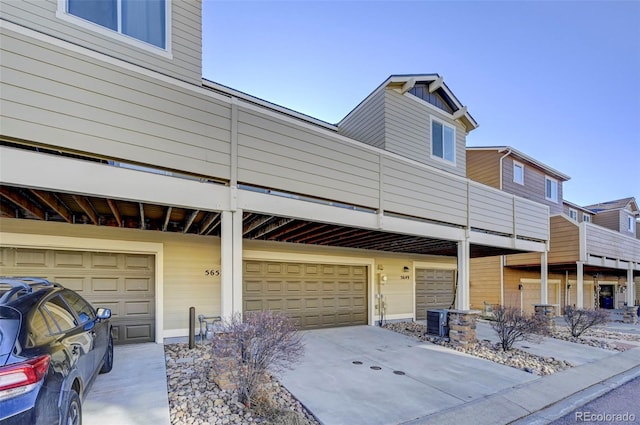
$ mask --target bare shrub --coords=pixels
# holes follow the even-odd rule
[[[213,338],[213,366],[215,374],[227,374],[232,385],[238,393],[239,401],[251,408],[252,400],[262,384],[268,380],[267,372],[276,373],[288,368],[299,359],[304,349],[301,338],[294,321],[281,312],[267,311],[245,313],[244,317],[238,314],[223,322]]]
[[[575,308],[571,306],[566,306],[565,308],[564,319],[570,330],[573,337],[578,337],[591,327],[607,323],[608,315],[606,311],[599,309],[595,310]]]
[[[504,351],[510,350],[515,342],[524,340],[531,341],[539,341],[540,337],[548,332],[548,318],[542,315],[524,315],[519,309],[512,307],[498,306],[493,309],[494,320],[491,323],[492,328],[496,331],[500,340],[500,345]]]

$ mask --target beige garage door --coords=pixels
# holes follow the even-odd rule
[[[523,286],[523,296],[522,307],[524,312],[528,314],[535,312],[535,305],[540,304],[541,294],[541,281],[538,279],[521,279],[521,283]],[[560,314],[560,304],[559,295],[560,281],[555,279],[549,279],[547,282],[547,292],[548,304],[556,306],[555,314]]]
[[[118,344],[155,341],[154,260],[152,255],[36,249],[12,248],[0,248],[0,274],[7,276],[31,276],[47,278],[79,293],[96,307],[103,307],[112,309],[112,322],[114,329],[114,342]]]
[[[309,329],[353,325],[367,324],[367,266],[270,262],[254,261],[245,261],[243,277],[243,311],[279,310],[285,312],[297,321],[301,329]]]
[[[455,270],[429,269],[416,269],[416,279],[415,277],[416,289],[415,299],[416,305],[416,320],[426,320],[426,309],[435,309],[450,308],[454,300],[455,282]]]

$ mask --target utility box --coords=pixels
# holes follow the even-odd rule
[[[426,314],[427,330],[427,334],[442,337],[449,337],[448,318],[448,309],[435,309],[433,310],[427,310]]]

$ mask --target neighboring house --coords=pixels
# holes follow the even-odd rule
[[[135,10],[116,0],[104,4],[114,10],[96,10],[97,2],[51,0],[35,2],[2,2],[2,44],[0,147],[0,274],[41,276],[56,280],[113,311],[118,342],[161,341],[166,337],[187,335],[189,306],[198,314],[227,316],[244,311],[272,309],[288,311],[305,328],[374,323],[380,319],[420,319],[431,306],[469,310],[469,259],[527,252],[544,253],[549,237],[549,207],[466,179],[466,135],[478,125],[437,74],[389,77],[339,124],[329,124],[201,78],[201,2],[137,2]]]
[[[564,200],[562,185],[569,177],[509,146],[467,148],[467,169],[468,177],[516,195],[547,204],[550,210],[551,235],[548,255],[546,256],[548,285],[547,302],[555,306],[558,313],[566,304],[584,307],[622,308],[626,303],[633,305],[638,303],[638,295],[626,291],[630,281],[640,281],[640,241],[635,235],[635,221],[639,214],[636,201],[632,198],[583,207]],[[545,261],[545,255],[520,254],[497,257],[472,259],[470,285],[472,308],[483,308],[486,304],[505,304],[519,306],[525,311],[532,311],[541,296],[541,277],[539,269]]]

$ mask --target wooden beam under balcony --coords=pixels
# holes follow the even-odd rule
[[[44,210],[33,202],[25,197],[17,191],[12,190],[4,186],[0,186],[0,195],[22,208],[23,208],[36,217],[41,220],[46,220],[46,214]]]
[[[51,193],[40,190],[34,189],[30,189],[31,193],[52,209],[59,215],[68,223],[73,223],[73,217],[66,205]]]
[[[77,195],[72,195],[74,200],[94,225],[98,225],[99,221],[98,217],[93,207],[90,202],[86,197],[82,197]]]
[[[122,227],[122,219],[121,214],[119,210],[115,201],[111,199],[107,199],[107,203],[119,227]]]

